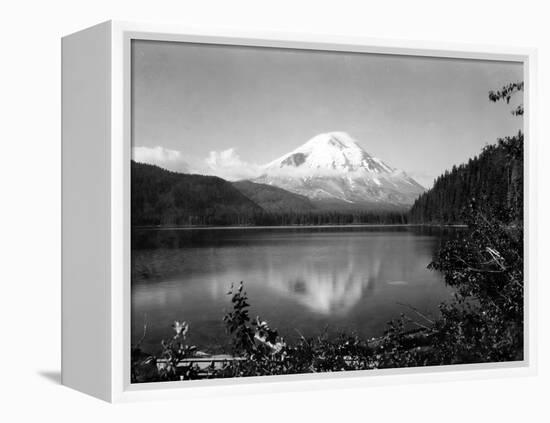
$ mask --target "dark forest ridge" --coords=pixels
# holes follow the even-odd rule
[[[258,205],[265,211],[275,213],[291,211],[298,212],[311,212],[316,208],[312,201],[308,198],[302,195],[292,193],[281,188],[275,186],[251,182],[247,180],[232,182],[234,187]]]
[[[407,207],[374,203],[352,204],[335,200],[313,200],[277,187],[246,181],[232,183],[215,176],[194,175],[172,172],[153,165],[132,162],[132,226],[217,226],[236,225],[240,226],[257,225],[273,226],[278,225],[335,225],[368,223],[375,224],[407,223],[406,217]]]
[[[250,221],[251,216],[264,213],[263,209],[249,199],[225,180],[214,176],[192,175],[167,171],[156,166],[132,162],[131,171],[132,197],[131,201],[132,219],[132,225],[150,225],[183,224],[193,225],[204,224],[223,224],[229,222],[239,224],[243,224]]]
[[[504,220],[517,220],[522,218],[523,206],[523,133],[519,132],[516,136],[500,139],[497,144],[486,146],[480,154],[467,162],[453,168],[437,178],[432,188],[417,199],[409,212],[409,223],[464,223],[464,210],[470,207],[474,207],[482,211],[497,215]]]

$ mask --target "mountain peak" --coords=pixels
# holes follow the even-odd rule
[[[390,173],[395,170],[377,158],[373,157],[364,150],[355,139],[345,132],[336,131],[316,135],[301,146],[289,153],[265,165],[264,170],[268,173],[284,174],[289,173],[293,174],[297,171],[318,175],[339,174],[353,172],[364,172],[378,174]]]
[[[335,131],[333,132],[322,133],[315,136],[305,143],[304,146],[317,147],[326,146],[330,146],[343,149],[346,148],[361,148],[355,140],[346,132]]]
[[[277,186],[297,194],[304,195],[313,199],[335,199],[350,203],[360,203],[367,202],[374,203],[411,204],[418,195],[424,191],[423,187],[403,172],[391,167],[379,159],[368,154],[355,139],[346,132],[336,131],[318,134],[296,149],[263,166],[263,174],[253,181]]]

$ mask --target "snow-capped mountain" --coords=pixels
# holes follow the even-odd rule
[[[261,176],[255,179],[254,182],[276,186],[295,193],[303,195],[315,200],[324,200],[339,201],[351,204],[387,204],[399,206],[411,205],[414,201],[425,189],[403,171],[393,168],[381,160],[370,155],[346,132],[331,132],[317,135],[295,150],[263,166]]]

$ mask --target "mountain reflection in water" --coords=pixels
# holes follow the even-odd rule
[[[317,248],[317,254],[301,254],[300,260],[290,261],[286,266],[281,262],[273,263],[271,258],[266,258],[269,263],[269,270],[265,278],[268,282],[269,287],[279,294],[297,302],[313,312],[329,315],[337,314],[342,315],[348,312],[368,291],[372,291],[380,271],[381,259],[376,250],[377,246],[370,247],[373,253],[361,258],[352,252],[353,246],[351,242],[345,252],[330,251],[328,247],[326,252],[321,248]]]
[[[327,326],[335,330],[345,330],[365,336],[375,336],[384,332],[387,321],[406,311],[401,304],[410,304],[429,314],[437,313],[437,305],[451,294],[439,274],[426,269],[434,251],[446,234],[409,228],[336,228],[327,230],[305,229],[250,229],[228,230],[142,231],[133,234],[132,269],[132,339],[137,341],[142,336],[144,318],[148,324],[148,336],[144,343],[154,350],[163,337],[170,336],[170,325],[173,320],[184,319],[190,323],[192,341],[203,348],[220,348],[228,342],[221,318],[231,305],[227,293],[230,286],[243,280],[252,305],[251,318],[260,315],[287,337],[293,337],[298,331],[306,336],[318,334]]]

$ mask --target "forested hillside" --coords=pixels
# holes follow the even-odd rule
[[[151,226],[260,225],[316,225],[339,224],[385,224],[406,223],[406,211],[399,209],[386,210],[374,207],[338,209],[338,204],[318,206],[305,197],[277,188],[245,181],[232,183],[218,177],[175,173],[153,165],[132,162],[131,184],[132,188],[132,214],[131,218],[133,226]]]
[[[147,225],[205,225],[248,224],[252,223],[255,215],[264,213],[262,209],[238,190],[230,183],[220,178],[212,176],[193,175],[171,172],[156,166],[132,162],[131,189],[131,217],[132,225],[142,226]]]
[[[251,182],[252,181],[243,180],[232,183],[238,190],[265,210],[272,213],[297,212],[310,212],[316,208],[307,197],[301,195],[295,194],[275,186]]]
[[[520,131],[517,135],[499,140],[497,144],[486,146],[478,156],[459,166],[455,166],[449,171],[437,178],[432,189],[421,195],[412,206],[409,215],[409,223],[465,223],[464,211],[471,206],[482,212],[495,216],[504,221],[514,221],[522,218],[523,194],[523,135]]]

